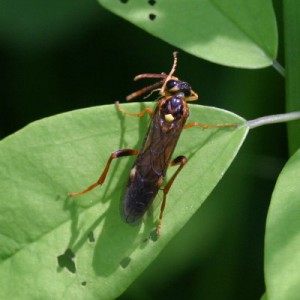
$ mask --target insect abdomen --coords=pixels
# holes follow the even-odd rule
[[[134,225],[145,213],[150,207],[158,192],[160,185],[162,181],[160,176],[155,175],[151,181],[143,179],[139,173],[140,172],[132,171],[128,184],[124,198],[122,208],[123,212],[122,212],[125,222]]]

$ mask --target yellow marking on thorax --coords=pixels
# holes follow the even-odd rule
[[[174,119],[174,118],[172,114],[166,114],[165,117],[165,121],[169,122],[169,123],[175,120]]]

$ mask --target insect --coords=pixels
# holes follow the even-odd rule
[[[168,193],[177,176],[187,162],[186,156],[179,156],[172,160],[172,155],[174,151],[182,130],[196,126],[205,129],[209,128],[228,127],[235,127],[237,124],[215,124],[211,125],[195,122],[186,124],[189,114],[189,109],[186,101],[194,101],[198,99],[198,95],[192,89],[188,83],[180,80],[173,75],[177,65],[177,52],[173,52],[174,60],[172,68],[169,74],[141,74],[135,77],[134,80],[146,78],[157,78],[161,80],[126,97],[127,102],[148,92],[159,91],[159,98],[154,112],[151,108],[146,108],[138,113],[131,113],[121,108],[117,101],[116,106],[119,112],[132,116],[141,117],[148,113],[151,117],[151,121],[143,143],[140,150],[128,149],[123,149],[113,152],[110,156],[104,170],[97,181],[86,189],[82,191],[68,194],[71,196],[76,196],[84,194],[88,192],[97,186],[103,184],[105,180],[111,164],[114,159],[126,156],[137,156],[129,175],[127,186],[122,203],[122,214],[126,223],[131,224],[137,223],[144,215],[151,205],[160,189],[163,191],[163,196],[160,213],[156,229],[157,235],[160,235],[162,221]],[[168,166],[178,166],[177,170],[164,186],[164,181]]]

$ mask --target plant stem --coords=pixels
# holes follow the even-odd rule
[[[287,122],[295,120],[300,120],[300,112],[292,112],[290,113],[280,114],[276,115],[272,115],[259,118],[253,120],[247,121],[247,124],[251,130],[252,129],[261,126],[265,125],[278,123]]]
[[[281,76],[282,74],[282,77],[285,77],[285,70],[281,64],[276,60],[273,60],[273,66],[275,69],[275,71],[276,69]]]
[[[294,111],[298,111],[300,108],[300,55],[300,0],[285,0],[283,2],[284,32],[285,54],[286,80],[286,107],[288,112]],[[300,146],[300,122],[294,122],[288,125],[288,137],[290,154],[294,153]]]

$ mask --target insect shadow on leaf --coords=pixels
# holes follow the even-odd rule
[[[74,274],[76,273],[76,266],[74,261],[75,255],[71,249],[67,249],[63,254],[57,257],[58,264],[60,268],[65,268],[70,272]]]

